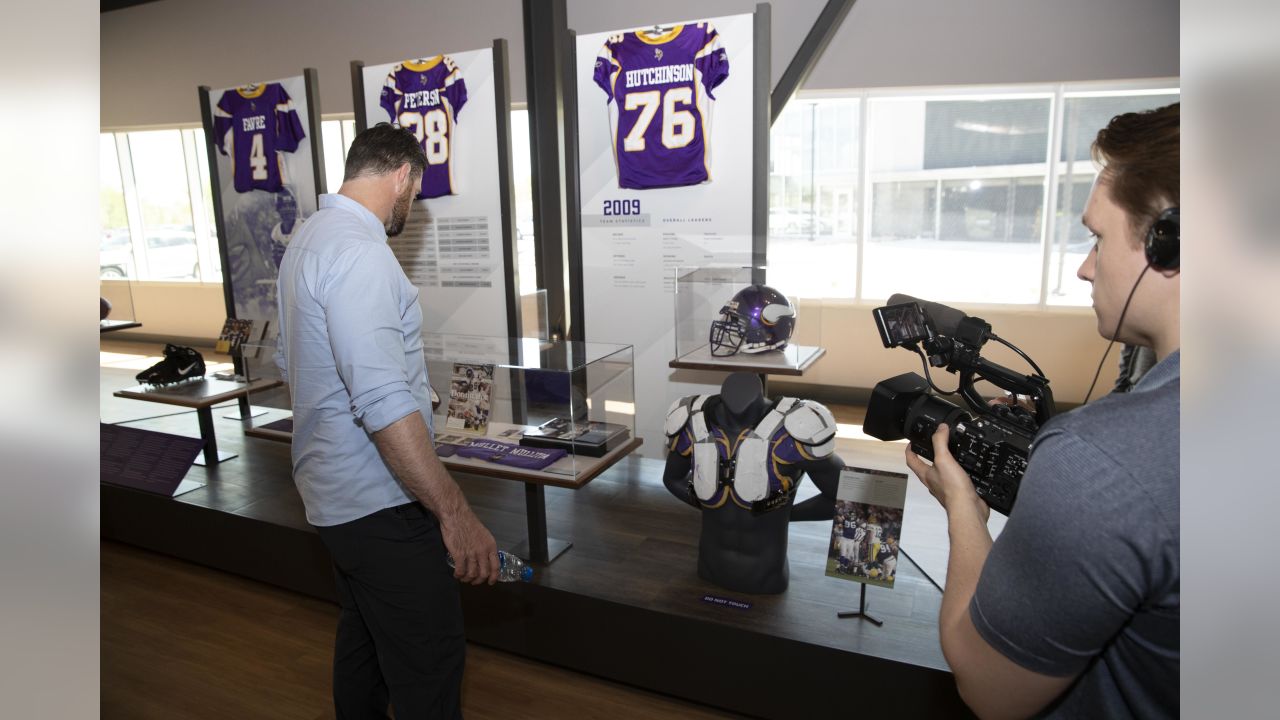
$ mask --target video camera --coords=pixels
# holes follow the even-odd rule
[[[990,324],[949,307],[901,295],[890,296],[889,305],[872,310],[884,347],[904,347],[922,355],[926,377],[910,372],[877,383],[869,403],[863,431],[881,440],[908,439],[914,453],[933,461],[932,435],[941,423],[950,426],[949,450],[970,476],[980,497],[993,509],[1007,516],[1011,512],[1036,431],[1055,413],[1048,379],[1025,353],[992,333]],[[980,349],[990,338],[1007,346],[1028,362],[1037,374],[1026,376],[981,358]],[[1015,394],[1029,396],[1035,408],[1034,413],[1016,404],[989,405],[973,386],[980,379]],[[959,374],[959,387],[952,392],[940,391],[929,376],[929,365]],[[930,393],[930,388],[941,394],[960,394],[970,411]]]

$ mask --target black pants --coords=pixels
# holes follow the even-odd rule
[[[458,585],[448,564],[437,518],[417,502],[386,509],[341,525],[316,528],[333,558],[341,613],[336,636],[333,683],[335,708],[338,720],[386,719],[388,702],[394,707],[397,720],[462,717],[460,700],[465,652],[465,642]]]

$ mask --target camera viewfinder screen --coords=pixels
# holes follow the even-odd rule
[[[916,303],[904,303],[904,304],[882,307],[875,311],[878,326],[885,346],[890,347],[915,343],[928,338],[928,333],[925,327],[923,311]]]

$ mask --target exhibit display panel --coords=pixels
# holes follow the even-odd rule
[[[309,69],[303,75],[227,88],[199,88],[212,178],[212,196],[226,291],[228,317],[252,320],[273,339],[277,317],[276,280],[286,247],[305,222],[317,210],[318,196],[324,190],[316,72]]]
[[[514,223],[510,184],[510,106],[504,41],[498,41],[490,48],[445,53],[436,48],[415,58],[373,65],[352,62],[357,132],[384,122],[400,126],[416,136],[428,162],[414,207],[401,234],[387,241],[411,282],[419,288],[425,333],[463,333],[503,337],[522,332],[518,319],[520,307],[515,291]]]
[[[449,469],[565,487],[578,487],[640,445],[635,426],[636,405],[632,347],[624,345],[572,342],[548,343],[535,338],[506,338],[457,335],[427,336],[425,353],[431,389],[439,400],[432,420],[437,453]]]
[[[795,299],[799,289],[757,282],[768,277],[767,268],[744,266],[709,266],[705,267],[679,267],[674,272],[675,298],[674,306],[675,354],[669,365],[674,368],[739,371],[784,375],[800,375],[826,353],[821,342],[821,301],[807,301],[805,317],[799,314]]]
[[[636,412],[641,434],[659,436],[665,408],[678,397],[714,391],[715,386],[693,377],[674,375],[668,365],[676,351],[672,317],[676,294],[674,270],[679,267],[751,263],[753,246],[753,187],[766,168],[757,168],[754,129],[757,106],[768,102],[767,93],[757,93],[758,49],[756,45],[757,15],[746,14],[578,35],[576,43],[576,87],[585,334],[589,341],[632,344],[638,349],[635,366],[638,391],[648,402]],[[645,453],[660,458],[664,448],[650,444]]]

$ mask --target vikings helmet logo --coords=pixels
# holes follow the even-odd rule
[[[740,353],[756,353],[785,348],[793,333],[797,314],[794,306],[787,297],[772,287],[761,285],[751,285],[739,291],[722,307],[720,317],[712,322],[709,337],[711,354],[719,358]]]
[[[661,61],[663,58],[663,50],[660,48],[655,48],[655,59]]]

